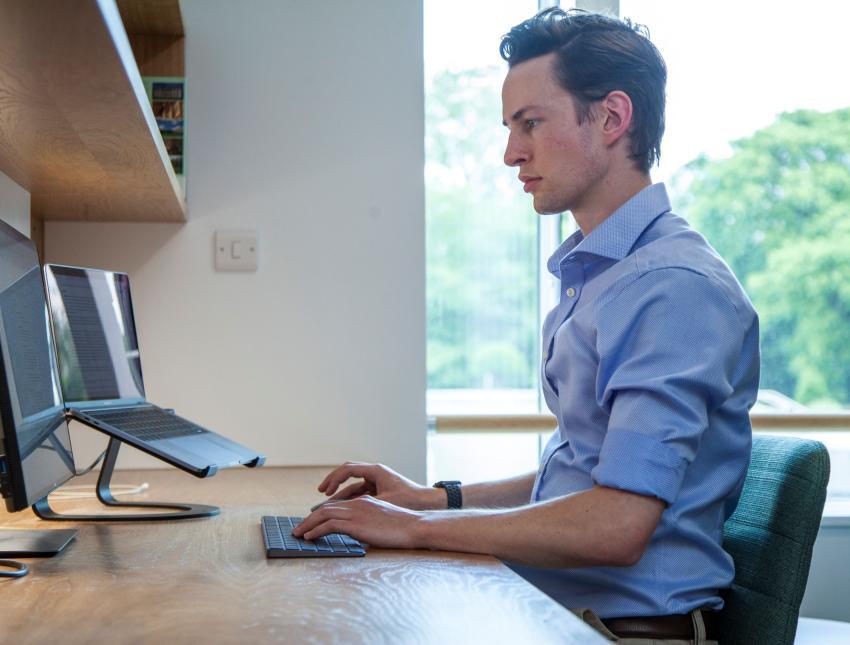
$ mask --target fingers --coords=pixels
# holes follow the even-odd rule
[[[349,532],[345,527],[351,523],[344,520],[332,519],[324,522],[304,533],[301,537],[306,540],[314,540],[329,534],[336,533],[348,534]]]
[[[319,485],[318,490],[330,495],[334,492],[328,489],[332,486],[335,487],[353,475],[352,469],[357,467],[367,465],[354,462],[346,462],[346,463],[332,470]]]
[[[310,515],[298,526],[293,529],[293,535],[297,538],[315,540],[332,533],[342,533],[369,545],[391,548],[416,548],[427,545],[415,536],[415,527],[422,518],[422,514],[398,507],[367,495],[352,500],[329,503]]]
[[[340,490],[327,501],[337,501],[350,499],[373,492],[374,488],[369,482],[365,481],[348,485]]]
[[[329,503],[346,500],[373,493],[373,486],[367,481],[352,484],[341,490],[334,496],[318,503],[311,507],[310,511],[313,512],[322,506]]]
[[[328,495],[333,495],[336,491],[339,485],[352,477],[359,477],[373,481],[380,471],[378,465],[349,462],[338,467],[329,473],[319,486],[318,490]]]
[[[304,538],[305,534],[319,526],[332,520],[338,520],[347,518],[350,514],[348,510],[338,505],[326,504],[316,511],[303,519],[299,525],[292,529],[292,534],[296,537]],[[331,531],[326,532],[331,533]]]
[[[356,464],[358,462],[351,462],[349,461],[344,464],[335,468],[331,471],[328,474],[318,486],[318,490],[322,492],[326,489],[331,479],[335,477],[340,470]]]
[[[351,510],[339,504],[334,504],[328,503],[317,510],[307,517],[297,526],[292,530],[293,536],[310,540],[329,533],[340,532],[345,532],[340,525],[350,518]]]

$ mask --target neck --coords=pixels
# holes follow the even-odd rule
[[[617,174],[617,176],[607,175],[603,177],[586,193],[582,203],[571,211],[584,236],[588,235],[600,224],[636,194],[653,183],[649,174],[635,169],[631,169],[626,172]]]

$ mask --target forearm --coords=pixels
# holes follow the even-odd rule
[[[529,502],[536,474],[533,472],[515,477],[502,480],[462,485],[461,490],[463,508],[510,508],[520,506]],[[415,500],[404,500],[399,504],[405,507],[420,510],[442,510],[447,508],[447,495],[444,489],[437,488],[423,488],[415,494]],[[390,500],[397,504],[396,500]]]
[[[464,508],[511,508],[521,506],[529,503],[536,475],[535,471],[526,474],[502,480],[464,485],[461,488]]]
[[[538,504],[531,504],[512,509],[433,512],[424,514],[415,529],[415,547],[490,554],[504,560],[541,567],[627,566],[635,563],[640,557],[663,511],[663,504],[658,500],[611,489],[596,488],[578,494]]]

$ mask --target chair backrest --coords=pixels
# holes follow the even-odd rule
[[[820,442],[788,437],[757,435],[753,439],[752,457],[739,503],[734,513],[724,525],[723,547],[733,557],[736,573],[732,586],[724,593],[725,605],[719,616],[720,645],[769,643],[773,645],[794,644],[800,605],[806,586],[814,541],[819,529],[829,476],[829,457],[825,446]]]

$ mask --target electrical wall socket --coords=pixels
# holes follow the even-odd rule
[[[256,231],[236,230],[220,230],[215,232],[215,247],[214,251],[215,267],[216,271],[234,271],[249,272],[256,271],[258,267],[258,239]]]

